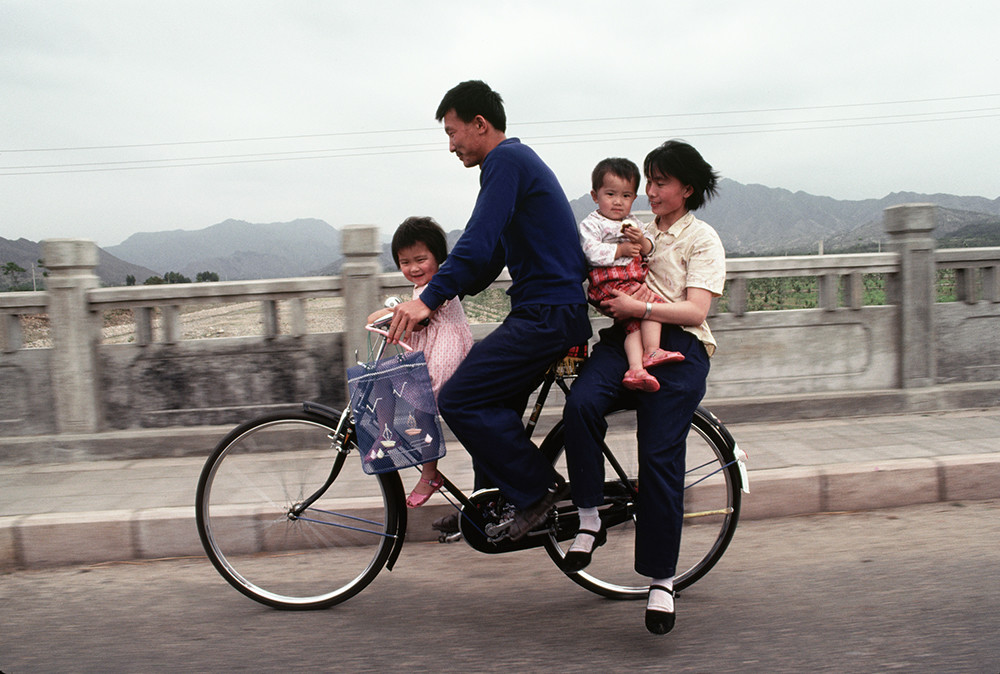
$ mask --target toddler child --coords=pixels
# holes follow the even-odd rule
[[[588,300],[599,309],[602,301],[615,297],[612,288],[632,295],[644,281],[647,269],[645,259],[653,250],[652,238],[647,235],[641,222],[631,214],[631,207],[637,195],[640,177],[639,168],[628,159],[608,158],[599,162],[592,173],[592,197],[598,207],[580,223],[581,244],[590,267]],[[659,382],[646,369],[664,363],[685,360],[679,352],[660,350],[661,324],[649,319],[653,305],[647,301],[644,319],[628,319],[622,323],[627,334],[624,345],[629,367],[622,384],[629,389],[651,392],[659,391]],[[664,302],[660,297],[654,297],[654,302]]]
[[[455,298],[443,304],[432,316],[426,328],[408,335],[407,342],[414,350],[423,350],[435,399],[443,385],[453,374],[474,344],[470,328],[459,299]],[[430,217],[411,217],[404,221],[395,231],[391,245],[393,260],[408,282],[414,283],[413,298],[418,298],[447,256],[447,241],[443,229]],[[437,470],[437,460],[423,464],[419,481],[407,498],[406,503],[409,508],[421,507],[442,484],[442,479]],[[383,309],[367,317],[369,324],[392,310]]]

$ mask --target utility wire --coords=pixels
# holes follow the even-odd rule
[[[657,129],[641,129],[544,135],[525,138],[534,144],[543,145],[643,140],[670,135],[691,137],[797,131],[805,131],[980,119],[1000,116],[1000,107],[959,110],[806,120],[795,120]],[[319,148],[315,149],[150,159],[0,167],[0,176],[28,175],[210,166],[232,164],[371,156],[425,152],[437,150],[439,142],[383,145],[367,145],[339,148]],[[610,118],[618,120],[651,119],[682,115],[652,115],[640,117]],[[823,108],[840,108],[874,104],[845,104]],[[357,135],[345,131],[341,136]],[[156,147],[162,144],[152,144],[144,147]],[[810,110],[818,108],[800,108],[796,110]],[[111,145],[97,149],[112,149]],[[924,99],[929,100],[953,100],[949,99]],[[374,132],[359,132],[367,135]]]
[[[650,115],[615,117],[580,118],[576,119],[522,122],[517,126],[527,126],[639,120],[663,118],[692,117],[720,115],[735,115],[816,110],[942,102],[1000,97],[1000,93],[961,96],[860,103],[835,104],[816,106],[787,107],[721,111],[708,111],[689,113],[670,113]],[[289,135],[207,140],[66,147],[0,149],[0,153],[21,153],[44,152],[84,151],[114,149],[130,149],[192,145],[271,141],[278,140],[298,140],[316,138],[441,131],[439,127],[424,127],[420,128],[335,132],[330,133]]]

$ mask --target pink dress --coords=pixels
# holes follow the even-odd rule
[[[470,350],[474,342],[469,325],[460,301],[456,298],[443,303],[433,315],[428,326],[423,330],[412,334],[407,342],[413,349],[424,351],[433,391],[436,399],[442,386],[453,374]],[[418,299],[425,286],[414,287],[413,298]]]

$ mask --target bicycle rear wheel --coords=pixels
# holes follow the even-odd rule
[[[332,439],[331,421],[307,412],[266,416],[238,426],[222,440],[205,463],[197,488],[196,513],[198,532],[210,560],[225,579],[247,597],[279,609],[305,609],[324,608],[346,600],[368,585],[385,565],[406,521],[398,515],[402,504],[402,487],[397,473],[369,476],[360,471],[355,452],[341,454]],[[319,497],[300,513],[302,502],[319,492]]]
[[[739,470],[731,447],[700,409],[693,420],[687,443],[685,489],[685,516],[674,588],[681,591],[705,575],[720,559],[733,536],[738,519],[741,499]],[[600,595],[616,599],[645,598],[648,590],[648,579],[634,572],[635,506],[632,491],[617,475],[606,459],[605,505],[602,509],[602,518],[609,526],[607,543],[595,551],[590,565],[582,572],[567,574],[569,578],[583,587]],[[605,441],[633,487],[639,490],[635,411],[625,410],[607,415],[608,429]],[[569,507],[559,514],[556,527],[546,542],[546,550],[559,566],[572,542],[578,523],[575,507]],[[549,456],[559,457],[564,454],[563,428],[561,424],[550,433],[543,445]]]

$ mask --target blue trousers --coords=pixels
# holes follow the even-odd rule
[[[709,358],[703,344],[693,335],[676,326],[662,325],[661,349],[683,352],[686,361],[654,367],[648,371],[660,382],[660,391],[653,393],[632,391],[623,387],[622,379],[628,368],[624,347],[624,330],[618,324],[599,333],[601,340],[585,363],[568,396],[564,411],[566,455],[574,503],[579,507],[594,507],[603,504],[604,461],[600,446],[608,427],[604,416],[615,409],[636,409],[640,489],[637,502],[635,556],[635,569],[639,574],[654,578],[667,578],[675,575],[683,520],[683,497],[686,439],[694,413],[704,395],[709,367]]]
[[[587,304],[573,305],[529,305],[514,309],[497,329],[473,347],[466,358],[439,392],[438,405],[442,417],[472,457],[480,485],[485,481],[498,487],[517,508],[524,509],[541,499],[557,477],[554,469],[527,435],[522,418],[530,395],[540,383],[547,368],[567,352],[570,347],[585,342],[591,335]]]

